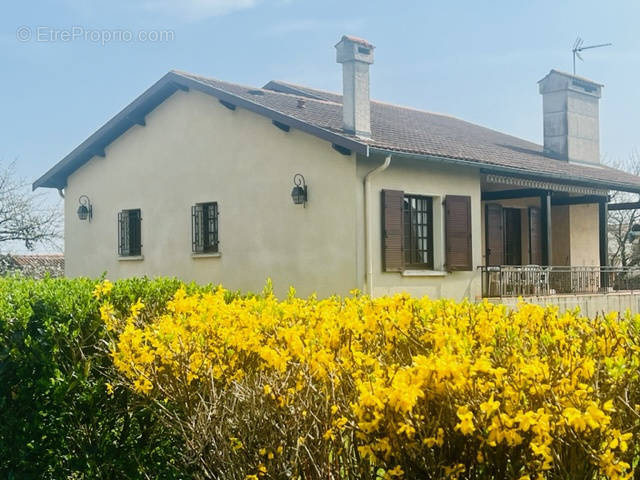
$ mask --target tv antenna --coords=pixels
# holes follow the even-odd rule
[[[614,45],[612,43],[608,43],[586,46],[584,46],[584,41],[581,37],[577,37],[576,41],[575,41],[572,49],[573,55],[573,74],[576,75],[576,57],[582,61],[584,61],[580,53],[584,50],[592,49],[597,48],[610,46]]]

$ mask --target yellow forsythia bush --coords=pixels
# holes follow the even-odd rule
[[[231,297],[222,287],[209,294],[188,295],[180,289],[167,306],[167,314],[144,319],[144,304],[135,303],[126,319],[115,314],[108,293],[99,289],[102,317],[114,334],[112,357],[124,383],[158,407],[167,424],[181,434],[185,442],[185,459],[195,465],[201,478],[239,479],[280,478],[430,478],[519,479],[552,478],[572,479],[631,478],[640,454],[638,429],[640,425],[640,316],[611,314],[591,319],[574,312],[559,314],[557,310],[522,303],[514,312],[501,305],[411,298],[408,294],[374,299],[355,293],[349,298],[301,299],[292,294],[281,302],[267,290],[263,296]]]

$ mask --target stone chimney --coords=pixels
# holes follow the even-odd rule
[[[345,132],[367,138],[371,136],[369,77],[369,65],[373,63],[373,51],[375,47],[367,41],[359,38],[345,35],[335,47],[337,51],[337,62],[343,64],[343,128]]]
[[[599,100],[601,96],[602,85],[587,79],[554,70],[539,81],[539,91],[543,97],[544,150],[548,154],[559,159],[572,162],[596,164],[600,164],[599,137]]]

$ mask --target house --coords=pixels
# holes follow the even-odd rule
[[[232,289],[260,290],[269,276],[280,294],[293,284],[300,294],[344,294],[356,287],[375,296],[402,291],[417,295],[460,298],[535,296],[545,301],[577,292],[610,303],[620,274],[607,266],[606,218],[610,191],[640,192],[640,178],[600,164],[598,106],[603,85],[552,69],[538,84],[543,100],[544,146],[448,116],[369,100],[369,69],[374,60],[374,46],[365,40],[345,35],[336,46],[338,63],[342,64],[343,95],[272,80],[261,88],[248,87],[178,71],[169,72],[35,182],[33,187],[57,188],[65,197],[65,274],[98,276],[106,271],[111,278],[138,275],[172,275],[200,282],[219,282]]]
[[[0,256],[0,275],[14,274],[18,273],[25,276],[39,279],[48,276],[52,278],[62,277],[64,274],[64,256],[61,254],[6,254]]]

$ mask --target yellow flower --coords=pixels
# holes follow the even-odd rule
[[[114,285],[106,278],[103,282],[99,283],[94,287],[93,296],[98,299],[102,298],[110,293]]]
[[[404,471],[400,465],[396,465],[393,469],[386,471],[386,476],[389,477],[401,477],[404,475]]]
[[[614,403],[622,397],[632,406],[640,405],[637,372],[640,368],[640,316],[611,315],[588,318],[575,311],[560,313],[558,309],[522,303],[512,310],[486,302],[419,299],[403,294],[373,299],[361,294],[345,298],[296,298],[293,292],[280,302],[269,288],[261,296],[234,296],[220,287],[211,293],[188,294],[186,287],[178,290],[159,315],[149,308],[143,322],[137,319],[144,307],[141,300],[129,307],[130,315],[121,317],[107,300],[101,300],[100,318],[116,337],[110,359],[133,391],[146,395],[198,424],[193,412],[201,414],[210,407],[200,399],[225,398],[225,423],[238,438],[211,439],[230,456],[251,454],[239,439],[256,438],[261,460],[288,464],[290,455],[300,455],[302,443],[318,441],[317,431],[325,441],[338,441],[331,460],[339,463],[347,452],[341,440],[350,439],[363,460],[386,472],[384,476],[404,475],[408,467],[397,460],[409,453],[420,462],[435,462],[418,466],[434,476],[463,477],[466,465],[487,464],[495,451],[521,466],[522,479],[541,479],[555,469],[554,458],[566,458],[568,472],[589,461],[602,478],[622,479],[632,471],[627,462],[635,445],[635,430],[617,430],[628,423],[629,410]],[[260,403],[260,411],[239,411],[240,406],[265,394],[275,401]],[[298,438],[297,446],[274,445],[271,430],[284,438]],[[251,416],[268,420],[266,430],[251,431]],[[447,463],[448,447],[456,448],[461,457],[454,466]],[[266,471],[257,470],[250,480],[267,476]],[[573,452],[569,459],[563,453],[565,448]],[[102,284],[97,295],[104,296]]]
[[[455,430],[459,430],[463,435],[471,435],[475,431],[475,427],[473,423],[473,413],[469,411],[468,407],[465,405],[459,407],[457,411],[457,415],[460,421],[455,427]]]
[[[487,416],[489,416],[500,407],[500,402],[494,400],[494,394],[492,393],[490,397],[487,401],[480,404],[480,410]]]

